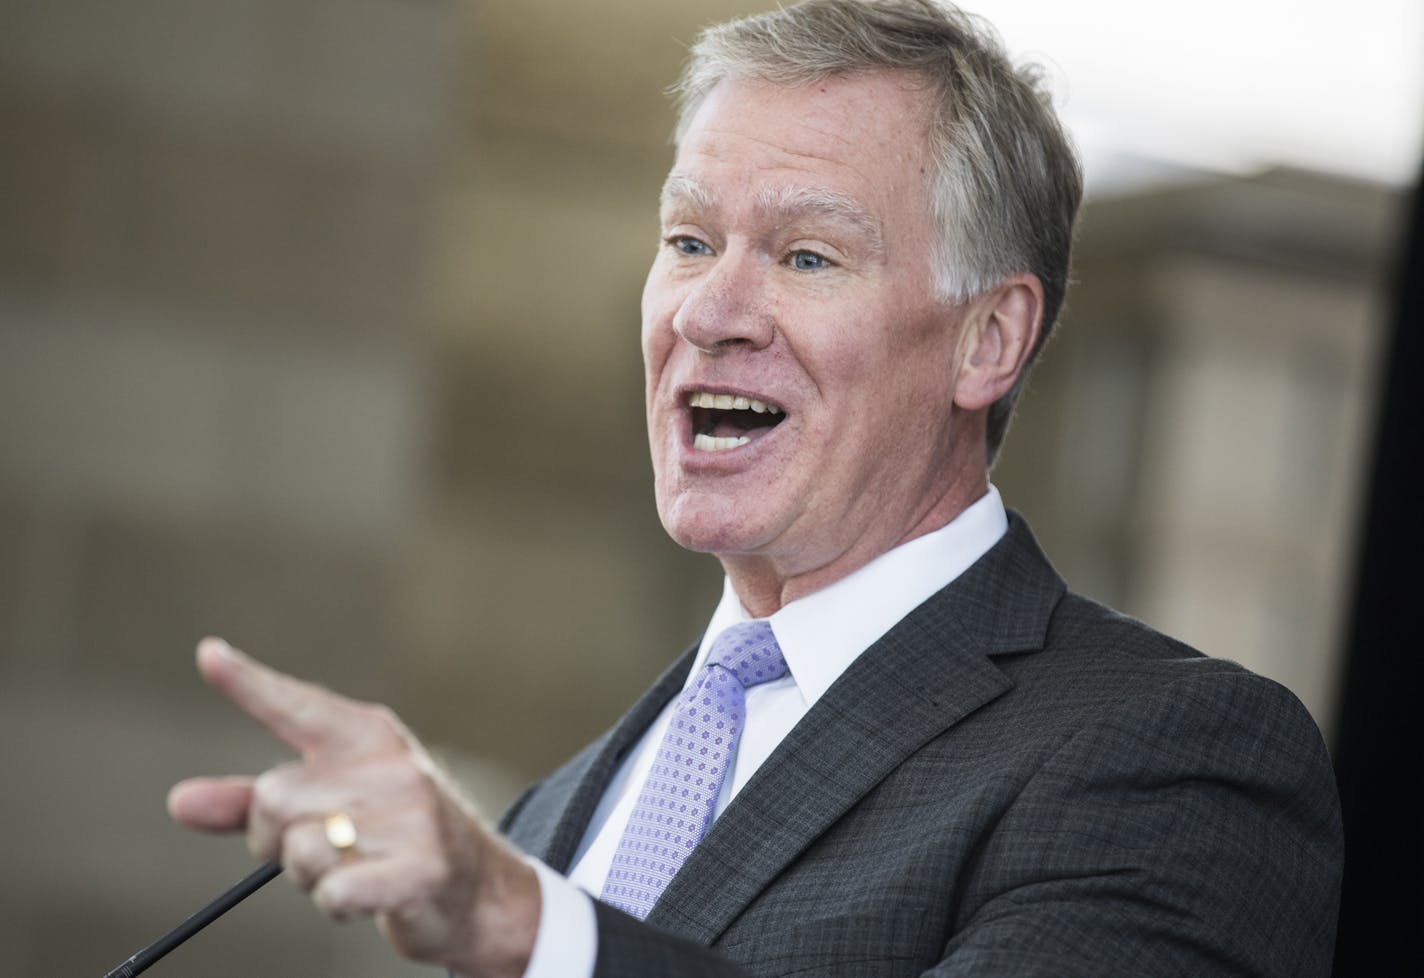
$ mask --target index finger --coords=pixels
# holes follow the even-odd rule
[[[197,658],[200,673],[212,685],[281,740],[307,757],[317,754],[359,753],[389,742],[393,733],[392,725],[382,720],[372,706],[344,697],[322,687],[279,672],[238,651],[221,639],[209,637],[198,643]]]

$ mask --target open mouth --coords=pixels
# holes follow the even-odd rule
[[[687,402],[691,413],[694,448],[701,451],[725,451],[739,447],[761,437],[786,418],[783,409],[775,405],[739,395],[698,391],[689,394]]]

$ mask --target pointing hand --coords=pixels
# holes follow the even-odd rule
[[[252,777],[206,777],[187,780],[172,788],[167,802],[171,816],[188,827],[217,832],[245,832],[250,850],[260,859],[281,864],[287,876],[336,920],[371,914],[385,937],[401,954],[471,976],[522,975],[532,948],[539,918],[539,889],[534,872],[478,819],[411,734],[387,708],[350,699],[266,667],[216,638],[200,642],[196,658],[202,677],[299,754],[301,758]],[[354,827],[354,839],[339,835]]]

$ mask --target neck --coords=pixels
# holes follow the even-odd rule
[[[862,534],[827,559],[807,562],[808,566],[762,554],[718,554],[719,559],[736,594],[747,612],[757,618],[766,618],[791,602],[834,584],[894,548],[947,525],[988,491],[987,471],[981,477],[962,484],[958,483],[940,497],[928,502],[901,530],[876,536]]]

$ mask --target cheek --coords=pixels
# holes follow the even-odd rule
[[[668,287],[659,281],[656,263],[644,288],[641,305],[641,344],[648,387],[651,392],[675,343],[675,334],[672,327],[673,316],[676,310],[676,300]]]
[[[650,415],[654,403],[653,399],[660,380],[665,370],[670,352],[670,347],[654,323],[645,320],[642,329],[642,353],[645,377],[645,391],[648,401],[647,405]]]
[[[893,336],[879,320],[868,319],[857,321],[824,321],[811,340],[802,346],[798,356],[807,366],[823,396],[844,410],[869,400],[878,400],[897,388],[904,377],[905,367],[893,348]]]
[[[895,309],[888,317],[870,317],[851,323],[835,323],[807,353],[817,362],[816,383],[833,407],[834,423],[843,432],[860,431],[863,438],[884,438],[887,430],[899,434],[902,429],[917,428],[948,410],[948,391],[953,371],[954,351],[952,326],[936,319],[928,321],[922,310]]]

